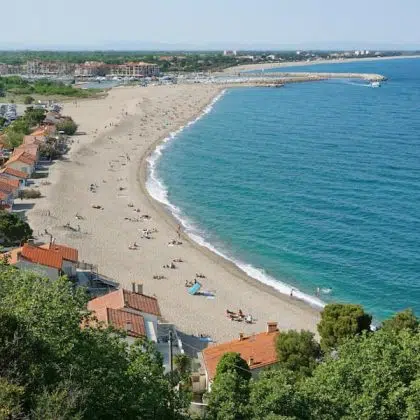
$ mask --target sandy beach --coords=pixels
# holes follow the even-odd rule
[[[405,59],[409,59],[420,58],[420,55],[413,55],[409,56],[400,56],[378,57],[357,58],[339,59],[333,59],[310,61],[305,60],[293,62],[282,62],[254,64],[248,64],[226,68],[222,73],[227,74],[237,74],[240,72],[256,70],[267,69],[283,68],[299,66],[308,66],[320,64],[330,64],[345,63],[358,62],[381,61],[386,60]]]
[[[248,334],[264,330],[267,321],[277,321],[281,330],[290,328],[315,330],[320,313],[303,302],[282,294],[248,276],[231,263],[193,242],[182,232],[178,239],[176,221],[163,206],[150,197],[145,186],[147,175],[147,158],[160,141],[198,115],[220,92],[220,86],[201,85],[183,85],[113,88],[105,99],[88,100],[65,104],[63,114],[72,116],[79,125],[79,131],[87,134],[75,136],[71,150],[65,159],[54,162],[50,167],[48,179],[51,185],[39,185],[44,198],[34,201],[35,206],[27,212],[28,220],[38,239],[47,241],[49,237],[42,234],[46,228],[58,241],[79,248],[79,260],[98,265],[100,273],[114,279],[124,287],[131,289],[131,282],[143,283],[144,293],[158,296],[164,320],[175,323],[181,332],[188,334],[207,334],[217,341],[235,338],[241,332]],[[215,293],[213,299],[202,296],[189,296],[184,285],[186,280],[193,281],[196,273],[202,273],[207,277],[202,279],[203,289]],[[225,316],[226,309],[236,311],[240,308],[246,314],[250,313],[257,321],[251,325],[232,321]],[[156,230],[151,239],[141,238],[143,229]],[[176,269],[169,269],[164,266],[179,258],[185,262],[176,263]],[[182,245],[167,246],[174,239],[182,241]],[[81,231],[72,231],[63,227],[66,223]],[[128,249],[134,242],[139,246],[134,250]],[[102,210],[94,209],[92,205],[103,206]],[[162,279],[153,279],[157,275],[166,277]],[[84,218],[78,221],[76,213]]]

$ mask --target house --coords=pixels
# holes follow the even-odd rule
[[[247,362],[251,372],[254,377],[258,375],[262,369],[272,366],[277,363],[277,358],[275,342],[279,331],[276,322],[268,322],[266,332],[247,336],[241,333],[238,339],[232,341],[211,346],[203,350],[200,356],[205,373],[206,385],[207,389],[210,389],[215,376],[218,362],[225,353],[232,352],[239,353],[243,359]]]
[[[3,165],[6,167],[11,168],[30,175],[34,172],[36,163],[36,158],[32,155],[24,151],[17,151],[19,152],[14,152],[7,162]]]
[[[6,177],[2,177],[0,174],[0,191],[4,192],[8,194],[12,194],[13,198],[13,199],[18,198],[20,186],[20,184],[19,180],[15,179],[10,179]]]
[[[133,344],[135,340],[140,337],[147,337],[150,341],[154,342],[157,349],[161,354],[163,358],[163,365],[166,372],[170,372],[170,353],[173,357],[177,354],[184,353],[183,346],[176,329],[173,324],[165,323],[160,322],[161,313],[157,299],[143,294],[142,285],[137,284],[137,292],[135,292],[135,285],[133,282],[133,291],[129,291],[125,289],[120,289],[103,296],[98,297],[92,300],[88,304],[88,309],[93,312],[98,321],[102,322],[106,325],[111,325],[119,329],[125,330],[127,335],[125,339],[129,344]],[[172,339],[172,344],[170,341],[170,336]]]
[[[44,245],[40,245],[40,248],[58,253],[62,258],[63,262],[61,268],[65,275],[71,278],[76,277],[77,273],[78,255],[78,250],[64,245],[58,244],[53,241]]]
[[[10,211],[12,210],[14,202],[13,194],[11,193],[7,193],[3,191],[0,191],[0,209],[3,210],[11,212]]]
[[[9,264],[16,266],[18,268],[23,268],[36,271],[52,280],[57,280],[61,275],[66,275],[70,277],[76,275],[78,253],[77,249],[72,248],[62,245],[52,243],[39,246],[29,243],[25,243],[21,248],[17,248],[12,250],[6,254],[9,260]]]
[[[94,312],[99,321],[101,321],[108,325],[113,325],[118,328],[124,328],[127,332],[127,341],[130,343],[134,342],[134,339],[140,336],[145,336],[152,341],[157,342],[157,329],[158,319],[161,315],[160,309],[157,299],[143,294],[141,285],[137,285],[139,286],[138,292],[131,292],[125,289],[119,289],[106,295],[95,298],[88,303],[88,309]]]
[[[25,143],[15,148],[14,153],[18,153],[22,152],[26,153],[34,158],[36,163],[39,159],[39,154],[40,156],[39,149],[39,144],[35,143]]]
[[[14,169],[11,167],[6,167],[0,170],[0,176],[2,177],[6,177],[10,179],[18,180],[21,186],[27,185],[26,184],[26,180],[27,180],[29,176],[27,173]]]

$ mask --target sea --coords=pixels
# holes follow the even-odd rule
[[[288,295],[292,288],[294,296],[318,307],[330,302],[360,303],[378,322],[405,308],[412,308],[420,315],[420,59],[387,60],[291,67],[286,71],[353,72],[380,73],[389,79],[378,88],[373,88],[365,81],[343,79],[287,85],[283,88],[237,88],[224,91],[199,117],[168,137],[149,158],[148,188],[152,196],[166,205],[194,240],[232,261],[251,276]]]

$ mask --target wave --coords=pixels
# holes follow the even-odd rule
[[[317,308],[323,308],[326,304],[316,297],[309,295],[290,285],[280,281],[266,273],[264,269],[258,268],[251,265],[236,258],[229,256],[227,252],[223,252],[205,239],[206,234],[200,229],[183,214],[180,208],[172,204],[168,198],[168,190],[161,179],[157,176],[156,166],[165,149],[166,149],[171,141],[175,140],[178,135],[187,128],[194,124],[207,114],[211,112],[217,101],[226,93],[226,89],[219,93],[198,117],[173,132],[160,143],[147,159],[148,165],[148,177],[146,183],[146,187],[150,195],[157,201],[165,205],[176,219],[183,227],[185,233],[195,242],[234,264],[249,276],[254,279],[273,288],[282,294],[292,296],[297,299],[305,302]]]

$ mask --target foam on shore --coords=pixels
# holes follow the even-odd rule
[[[168,190],[164,183],[158,176],[156,170],[156,166],[160,158],[170,142],[176,139],[179,134],[185,129],[194,124],[207,114],[211,112],[216,102],[222,98],[226,91],[224,89],[203,111],[198,117],[173,132],[160,143],[147,159],[148,165],[148,175],[146,183],[146,187],[151,197],[166,206],[183,227],[185,233],[196,243],[207,248],[211,251],[234,264],[250,277],[258,281],[271,287],[282,294],[290,296],[303,301],[316,308],[323,308],[326,304],[316,297],[305,293],[288,284],[282,282],[267,274],[264,269],[257,268],[236,258],[229,256],[227,252],[224,252],[217,248],[205,239],[205,233],[191,222],[182,212],[180,208],[172,204],[168,198]]]

